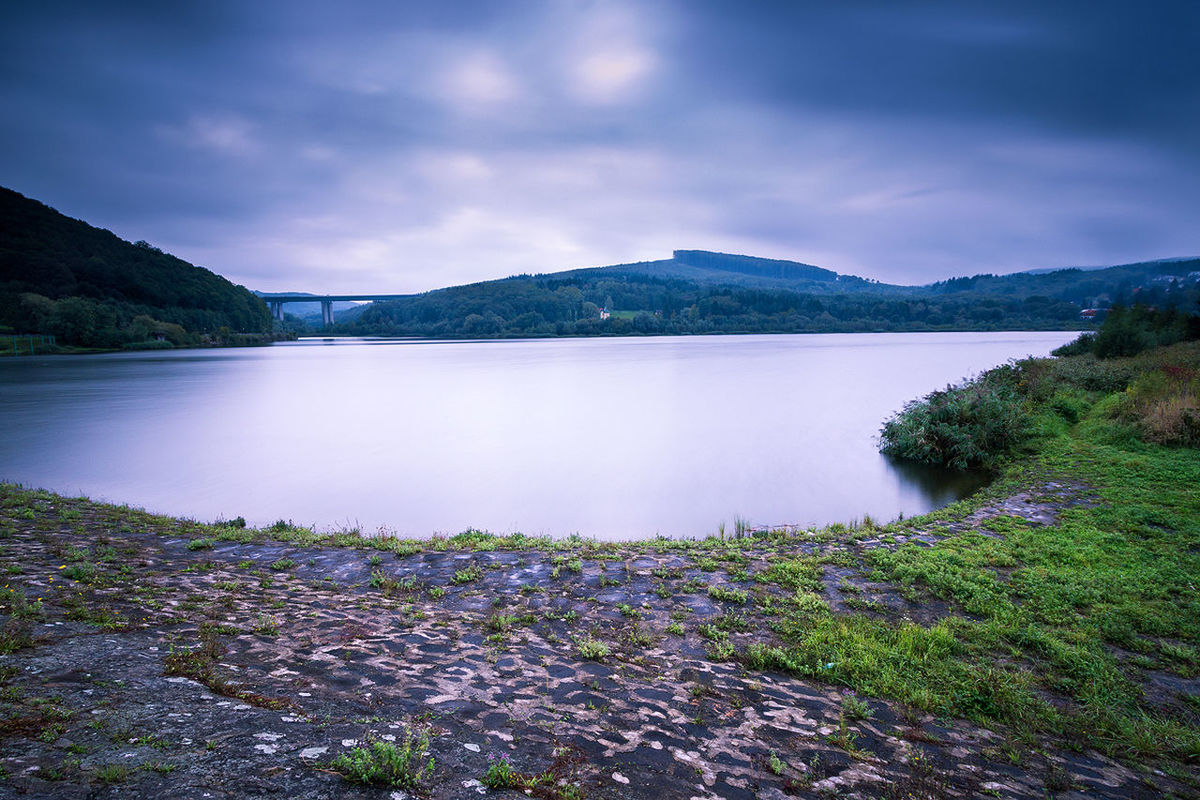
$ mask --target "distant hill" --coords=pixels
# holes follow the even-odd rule
[[[0,325],[21,332],[53,333],[67,343],[101,347],[117,347],[151,338],[166,338],[181,343],[218,332],[263,333],[271,331],[271,319],[264,304],[249,291],[204,268],[192,265],[143,242],[132,244],[105,230],[65,216],[46,205],[0,186]]]
[[[733,286],[767,289],[781,288],[817,292],[839,292],[856,291],[882,284],[851,275],[841,275],[834,271],[800,262],[694,250],[675,250],[671,259],[565,271],[537,277],[569,278],[588,277],[595,275],[619,275],[669,279],[680,279],[705,285]]]
[[[1091,269],[1076,267],[1045,271],[1021,272],[1003,275],[986,274],[945,280],[919,288],[936,294],[970,292],[986,295],[1014,297],[1036,295],[1056,297],[1086,306],[1133,302],[1142,298],[1135,297],[1136,292],[1168,287],[1172,281],[1195,283],[1194,274],[1200,271],[1200,258],[1186,258],[1143,262]]]
[[[1043,273],[986,274],[952,279],[922,286],[894,286],[798,262],[680,249],[670,259],[507,278],[439,290],[363,307],[356,320],[340,320],[335,329],[346,333],[454,337],[562,336],[713,333],[1080,329],[1093,324],[1080,313],[1086,308],[1135,302],[1195,311],[1200,284],[1194,275],[1200,268],[1200,259],[1137,263],[1088,271],[1072,267]]]

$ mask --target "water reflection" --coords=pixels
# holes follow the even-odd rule
[[[917,492],[929,502],[931,508],[941,507],[970,495],[987,485],[994,476],[990,473],[982,470],[956,471],[937,466],[917,463],[887,456],[883,456],[890,467],[907,487]]]

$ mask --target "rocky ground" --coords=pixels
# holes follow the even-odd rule
[[[1188,796],[1189,787],[1093,753],[1009,740],[1004,733],[775,672],[752,671],[726,657],[750,641],[772,642],[771,600],[788,589],[759,579],[783,553],[818,556],[825,603],[835,611],[928,621],[957,612],[946,603],[907,600],[895,587],[870,581],[859,568],[863,550],[912,542],[928,545],[967,529],[991,535],[985,521],[1005,515],[1043,526],[1069,505],[1092,502],[1081,487],[1058,483],[993,502],[955,523],[930,523],[885,535],[862,531],[842,539],[796,537],[722,551],[615,547],[553,552],[488,550],[484,539],[469,548],[395,552],[207,539],[198,525],[145,519],[120,509],[4,487],[0,557],[0,642],[0,797],[406,797],[406,790],[353,785],[330,766],[337,755],[374,741],[403,743],[408,731],[427,734],[434,767],[412,794],[442,799],[505,795],[479,782],[501,756],[528,779],[532,795],[553,798],[999,797],[1003,798]]]

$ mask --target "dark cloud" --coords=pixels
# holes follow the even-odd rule
[[[258,288],[414,290],[514,273],[657,258],[674,248],[713,248],[792,258],[892,281],[926,281],[958,273],[1074,263],[1107,263],[1200,252],[1191,212],[1200,205],[1200,79],[1194,65],[1200,6],[1181,0],[1142,8],[1126,2],[887,2],[787,3],[540,1],[407,3],[379,2],[39,3],[0,10],[0,182],[132,239],[143,238]]]

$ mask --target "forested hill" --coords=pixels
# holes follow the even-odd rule
[[[676,251],[671,259],[505,279],[450,288],[367,306],[357,319],[336,326],[342,333],[423,336],[476,337],[778,332],[824,332],[1079,329],[1092,325],[1082,310],[1136,302],[1195,313],[1200,292],[1200,259],[1139,263],[1094,270],[1071,268],[1047,272],[963,277],[923,286],[894,286],[799,263],[699,251]]]
[[[178,344],[194,342],[202,335],[270,332],[272,322],[264,303],[249,291],[204,268],[197,267],[142,242],[133,244],[0,186],[0,325],[14,332],[55,334],[65,343],[96,347],[116,347],[164,337]]]
[[[882,285],[851,275],[840,275],[834,271],[799,262],[695,250],[675,250],[671,259],[566,271],[537,277],[561,279],[585,279],[620,276],[677,279],[708,285],[765,289],[786,289],[822,293],[855,291]],[[898,290],[904,287],[891,287]]]

